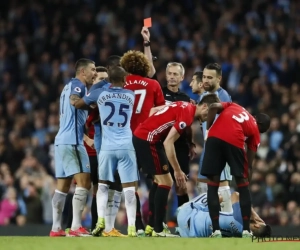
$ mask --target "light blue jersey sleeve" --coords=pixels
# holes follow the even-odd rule
[[[103,90],[104,89],[96,89],[92,91],[91,91],[83,97],[83,101],[88,105],[95,103],[96,103],[99,97],[99,96]]]
[[[92,85],[89,91],[90,92],[97,89],[101,89],[102,88],[106,86],[104,85],[110,85],[110,83],[108,81],[104,80],[101,81]]]
[[[71,95],[77,95],[81,98],[85,95],[86,91],[86,87],[78,78],[74,78],[63,88],[60,98],[60,127],[58,133],[55,138],[55,145],[79,145],[83,144],[84,126],[87,118],[88,112],[84,110],[77,109],[71,104],[69,99]]]

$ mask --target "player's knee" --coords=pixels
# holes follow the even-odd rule
[[[127,187],[123,189],[125,198],[125,202],[127,202],[129,204],[133,203],[136,199],[135,192],[135,187]]]
[[[231,195],[231,201],[233,204],[239,202],[239,193],[237,192],[233,192]]]

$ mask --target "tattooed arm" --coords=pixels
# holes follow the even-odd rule
[[[75,103],[81,98],[77,95],[74,94],[70,95],[70,104],[74,106],[75,106]]]

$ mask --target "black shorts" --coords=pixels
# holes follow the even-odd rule
[[[208,177],[211,176],[220,176],[225,166],[227,162],[230,167],[231,176],[232,175],[236,177],[248,178],[248,164],[245,150],[237,147],[218,138],[213,137],[209,137],[206,142],[205,147],[205,151],[202,168],[201,170],[201,174]]]
[[[98,182],[98,162],[96,154],[95,156],[89,156],[90,167],[91,173],[91,183],[92,181],[93,185],[96,185]]]
[[[175,145],[176,157],[178,161],[180,167],[183,172],[187,175],[189,174],[189,165],[190,161],[189,154],[189,150],[188,146],[184,147],[183,146],[179,147],[177,145],[177,148],[175,143]],[[170,174],[175,182],[174,171],[170,164]]]
[[[164,147],[162,142],[150,143],[149,141],[143,140],[134,136],[133,137],[133,143],[136,153],[138,166],[142,169],[142,172],[151,176],[157,175],[161,175],[169,173],[169,166],[166,154],[165,153]]]

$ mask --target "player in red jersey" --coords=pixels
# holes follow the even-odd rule
[[[182,171],[177,160],[174,146],[174,142],[178,139],[183,131],[193,123],[194,118],[198,118],[202,121],[206,120],[208,109],[208,105],[220,101],[215,94],[210,94],[205,96],[197,106],[187,102],[175,102],[160,109],[139,125],[135,131],[134,131],[133,142],[135,149],[138,163],[142,168],[143,173],[149,174],[154,177],[154,180],[158,185],[157,189],[155,193],[154,210],[155,215],[154,222],[154,229],[152,232],[152,236],[163,237],[172,237],[173,235],[166,233],[163,229],[163,223],[166,212],[167,203],[169,192],[173,184],[172,178],[169,172],[169,161],[174,171],[174,175],[178,186],[185,186],[187,177]]]
[[[252,163],[260,143],[260,133],[266,132],[270,125],[270,116],[261,113],[254,117],[242,107],[234,103],[223,102],[210,105],[207,120],[207,138],[203,163],[201,174],[208,177],[210,181],[208,184],[208,206],[213,228],[213,232],[211,237],[222,237],[219,224],[219,217],[220,205],[218,201],[218,191],[221,173],[227,162],[230,167],[231,173],[235,178],[240,196],[240,200],[241,212],[243,220],[243,232],[242,237],[253,237],[249,225],[251,213],[251,199],[248,186],[251,179],[251,175]],[[216,114],[220,114],[217,120],[214,122]],[[245,148],[245,142],[247,146],[247,151]]]
[[[150,62],[142,52],[136,51],[127,51],[122,57],[120,61],[121,66],[130,74],[126,78],[126,83],[124,87],[126,89],[132,90],[135,94],[135,99],[131,121],[131,129],[133,133],[138,125],[146,120],[149,116],[150,111],[152,107],[160,106],[165,104],[165,100],[163,94],[160,84],[155,80],[146,77],[148,76],[150,69]]]
[[[122,57],[120,61],[120,65],[130,74],[126,78],[126,83],[124,87],[126,89],[132,90],[135,94],[135,100],[133,108],[133,112],[131,120],[131,129],[133,133],[138,125],[146,120],[149,116],[150,110],[154,107],[164,105],[165,101],[162,90],[159,83],[155,80],[146,77],[149,75],[151,65],[149,61],[145,55],[141,52],[137,51],[127,51]],[[138,194],[136,191],[137,206],[136,223],[137,235],[144,235],[144,223],[143,225],[140,209],[140,204]]]

